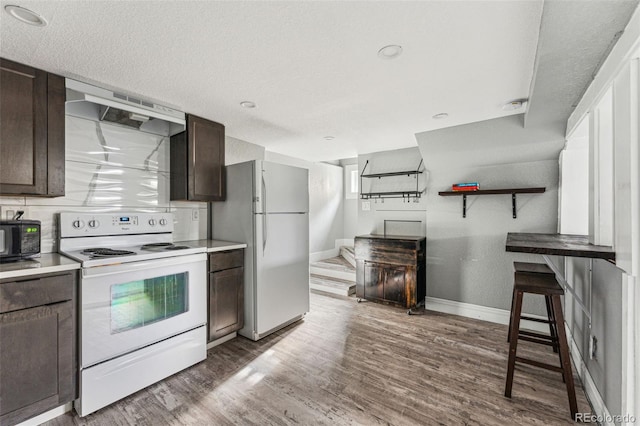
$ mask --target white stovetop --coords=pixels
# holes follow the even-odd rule
[[[217,240],[198,240],[174,242],[173,244],[177,246],[184,246],[189,248],[177,250],[164,250],[160,249],[146,250],[141,250],[141,245],[154,242],[171,242],[157,235],[155,239],[146,236],[146,241],[140,242],[133,244],[123,244],[121,239],[114,237],[103,237],[93,238],[78,247],[62,247],[60,253],[81,263],[83,268],[158,259],[202,253],[245,248],[248,245],[241,243]],[[135,253],[131,255],[102,258],[92,258],[90,255],[82,253],[83,250],[92,247],[100,247],[131,251]]]

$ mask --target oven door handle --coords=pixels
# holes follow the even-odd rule
[[[148,269],[154,269],[161,267],[175,265],[186,265],[192,263],[204,262],[206,268],[206,253],[199,253],[197,254],[156,259],[147,261],[142,261],[127,263],[121,263],[96,267],[84,268],[82,272],[84,278],[91,278],[124,273]]]

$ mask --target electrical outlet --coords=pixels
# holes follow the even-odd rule
[[[15,214],[15,210],[7,209],[5,212],[5,219],[8,220],[12,220]]]
[[[363,201],[362,204],[362,211],[370,211],[371,209],[371,202],[369,201]]]
[[[596,358],[597,346],[597,340],[596,336],[592,335],[590,336],[589,345],[589,358],[592,359]]]
[[[193,209],[192,212],[192,221],[198,221],[199,219],[199,209]]]

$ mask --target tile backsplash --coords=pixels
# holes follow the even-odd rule
[[[174,241],[207,238],[207,203],[169,201],[169,138],[140,132],[107,123],[99,123],[67,115],[66,119],[65,184],[65,196],[52,198],[28,197],[0,197],[0,213],[5,220],[13,211],[25,210],[24,217],[42,221],[42,252],[57,252],[57,222],[56,213],[63,211],[94,212],[136,211],[143,212],[172,212],[174,216]]]

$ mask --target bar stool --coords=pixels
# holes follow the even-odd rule
[[[560,296],[565,293],[556,280],[554,275],[548,273],[534,272],[530,270],[516,270],[514,281],[514,294],[511,318],[509,342],[510,342],[507,376],[505,390],[505,396],[511,398],[514,372],[516,362],[550,370],[560,372],[566,385],[572,419],[574,419],[577,412],[577,405],[569,352],[564,325],[564,320]],[[548,322],[552,331],[550,337],[544,334],[524,331],[520,331],[520,320],[527,317],[522,317],[522,303],[524,293],[543,295],[547,301],[548,319],[542,322]],[[518,339],[551,346],[557,349],[560,362],[560,367],[517,356],[517,349]],[[525,269],[532,267],[523,265],[513,265]]]
[[[550,295],[545,295],[545,300],[547,315],[547,320],[535,317],[525,316],[521,316],[520,319],[549,324],[551,340],[553,344],[552,346],[554,353],[558,353],[556,324],[553,315],[553,311],[551,308],[551,299]],[[546,264],[523,262],[514,262],[514,272],[527,272],[532,273],[547,274],[555,277],[554,272]],[[514,305],[516,293],[514,285],[510,314],[510,318],[507,336],[507,342],[510,342],[511,329],[513,321]],[[523,331],[521,333],[531,333]]]

